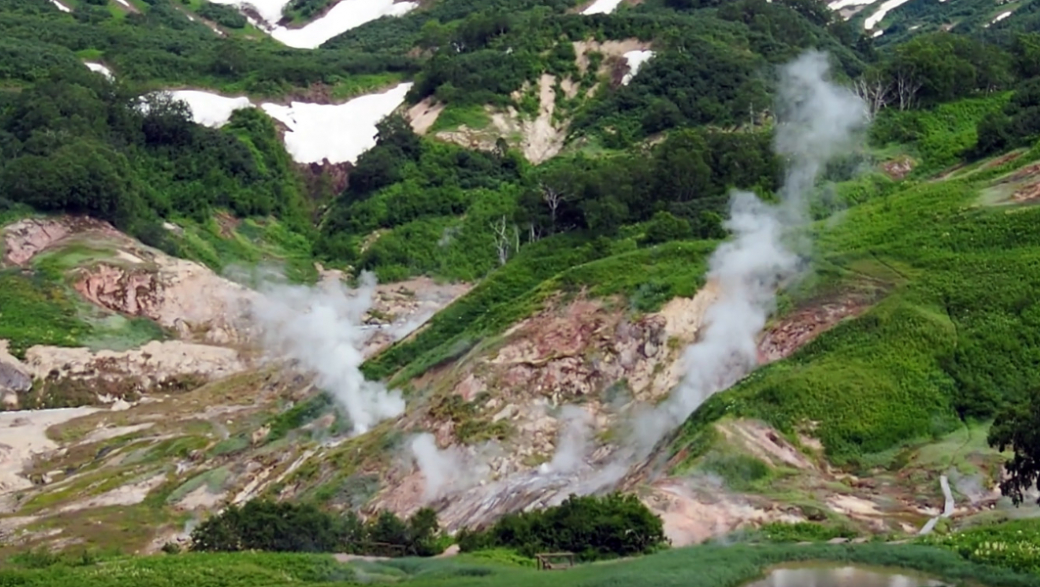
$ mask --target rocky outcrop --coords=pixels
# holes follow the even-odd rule
[[[142,262],[117,265],[101,263],[79,271],[74,280],[74,288],[88,300],[104,308],[127,315],[145,317],[177,332],[180,338],[215,344],[226,344],[243,341],[244,315],[249,301],[258,294],[253,291],[219,276],[208,268],[193,262],[161,255],[153,255],[149,263]]]
[[[68,216],[60,218],[30,218],[19,221],[5,227],[3,232],[4,244],[4,261],[16,265],[23,265],[39,253],[51,247],[72,235],[88,233],[107,236],[118,236],[119,234],[112,226],[107,223],[87,217]]]
[[[19,406],[18,395],[29,391],[32,387],[32,374],[24,365],[8,352],[8,341],[0,339],[0,409],[15,409]]]
[[[230,348],[175,341],[152,341],[137,349],[119,352],[104,350],[93,352],[85,348],[70,348],[47,346],[33,346],[26,353],[25,367],[38,379],[91,379],[98,378],[111,380],[136,377],[146,388],[163,384],[176,378],[192,375],[207,379],[223,377],[243,370],[246,366],[236,351]]]

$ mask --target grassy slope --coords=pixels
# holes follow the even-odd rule
[[[98,242],[72,245],[37,255],[31,263],[31,271],[15,268],[0,268],[0,339],[9,339],[12,352],[19,355],[32,345],[85,346],[95,349],[125,350],[166,336],[157,325],[146,319],[129,318],[99,309],[82,299],[72,288],[66,276],[69,271],[102,260],[119,265],[113,259],[114,243]],[[212,219],[203,225],[182,219],[180,235],[175,238],[182,256],[208,266],[217,273],[264,264],[281,269],[293,282],[314,282],[317,276],[309,241],[274,219],[249,219],[222,225],[220,220]],[[0,215],[0,226],[29,214],[23,210],[18,214]]]
[[[815,340],[788,360],[762,368],[732,390],[712,398],[686,425],[675,448],[691,444],[704,429],[703,425],[725,413],[759,417],[789,432],[808,420],[820,422],[816,433],[833,459],[851,461],[914,439],[938,437],[960,426],[960,416],[985,415],[985,406],[1033,390],[1037,382],[1031,366],[1040,351],[1035,336],[1038,307],[1034,291],[1040,284],[1040,235],[1032,228],[1040,218],[1040,209],[1032,206],[981,206],[978,193],[1005,170],[1037,160],[1040,149],[1035,149],[1008,166],[942,182],[923,182],[849,210],[839,224],[816,228],[820,267],[833,269],[831,280],[852,281],[860,274],[898,276],[899,287],[867,314],[853,321],[847,321]]]
[[[351,580],[371,584],[404,584],[418,587],[451,586],[513,587],[543,584],[546,578],[543,572],[469,555],[446,560],[401,559],[389,562],[336,564],[330,556],[238,553],[232,555],[220,554],[162,556],[80,563],[78,567],[58,565],[32,570],[0,570],[0,584],[94,587],[125,585],[126,577],[134,577],[135,584],[144,586],[191,585],[198,587],[317,585]],[[891,566],[930,572],[951,580],[984,579],[990,587],[1035,585],[1036,577],[967,562],[948,550],[926,546],[875,544],[839,546],[817,544],[812,546],[778,545],[705,546],[673,550],[633,560],[584,565],[572,570],[553,573],[552,584],[560,587],[577,586],[733,587],[760,576],[768,566],[788,561],[823,560]],[[50,561],[37,557],[36,564]]]

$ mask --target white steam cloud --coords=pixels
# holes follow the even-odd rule
[[[750,192],[734,192],[726,228],[732,232],[733,238],[719,246],[710,258],[707,282],[717,287],[717,301],[708,309],[699,340],[684,351],[685,377],[659,409],[649,413],[648,421],[636,424],[637,436],[645,448],[682,422],[711,395],[734,384],[757,365],[757,337],[775,307],[777,288],[797,277],[801,269],[800,257],[790,248],[791,230],[807,223],[808,198],[824,166],[831,159],[849,152],[867,121],[865,105],[853,91],[829,81],[827,54],[811,50],[783,68],[778,95],[778,125],[774,150],[789,161],[778,204],[767,204]]]
[[[852,151],[868,121],[865,104],[854,92],[829,80],[828,55],[811,50],[782,68],[777,99],[778,124],[774,151],[787,160],[787,170],[778,205],[764,202],[751,192],[734,192],[726,226],[733,238],[719,246],[709,259],[708,285],[715,290],[716,300],[706,313],[698,341],[686,349],[682,360],[687,372],[678,386],[661,405],[636,412],[631,421],[630,440],[618,456],[633,461],[646,457],[661,438],[685,420],[711,395],[732,385],[758,365],[757,338],[775,307],[777,289],[799,277],[803,267],[800,256],[793,249],[794,245],[804,246],[796,229],[807,224],[809,197],[827,162]],[[584,447],[584,440],[568,436],[559,443],[554,461],[573,462],[574,447]]]
[[[490,474],[488,463],[495,448],[494,444],[488,443],[482,449],[469,452],[460,446],[452,446],[442,450],[437,445],[434,436],[428,432],[412,436],[409,447],[412,457],[424,478],[424,501],[428,502],[442,497],[453,492],[464,490],[485,480]]]
[[[363,349],[369,334],[361,328],[364,314],[371,306],[376,284],[373,274],[362,273],[360,287],[352,292],[337,280],[327,280],[314,287],[279,284],[261,284],[261,294],[252,301],[252,316],[262,331],[265,348],[281,357],[296,360],[303,368],[316,374],[318,386],[330,394],[350,419],[355,434],[365,433],[380,421],[402,415],[406,403],[398,391],[388,391],[382,383],[366,380],[359,369],[364,360]]]
[[[577,471],[584,463],[584,459],[588,451],[588,439],[591,432],[592,418],[590,413],[586,410],[577,406],[566,405],[562,408],[561,415],[564,425],[560,432],[553,458],[550,462],[542,464],[538,470],[542,473],[567,473]]]

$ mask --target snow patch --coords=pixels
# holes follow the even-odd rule
[[[878,10],[864,21],[864,29],[868,30],[872,29],[883,20],[886,15],[891,11],[908,2],[910,0],[887,0],[886,2],[882,3]]]
[[[386,116],[392,113],[403,101],[413,83],[403,83],[383,93],[361,96],[341,105],[325,105],[295,102],[288,106],[270,103],[261,106],[269,115],[286,125],[289,129],[285,134],[286,148],[297,163],[319,163],[326,159],[331,163],[354,162],[358,156],[375,145],[376,124]]]
[[[627,61],[630,69],[623,77],[621,81],[621,85],[628,85],[638,72],[642,65],[654,56],[654,52],[649,50],[635,50],[624,53],[624,57]]]
[[[991,21],[991,24],[994,24],[1008,17],[1012,14],[1013,11],[1007,11],[1000,14]]]
[[[131,7],[130,3],[126,0],[117,0],[117,2],[127,8],[131,8]]]
[[[72,10],[57,0],[51,0],[52,4],[54,4],[57,8],[63,12],[67,12],[68,13],[72,12]]]
[[[215,3],[234,6],[241,10],[251,8],[265,21],[261,24],[249,16],[249,22],[265,31],[273,38],[287,46],[300,49],[314,49],[330,39],[366,23],[387,16],[401,16],[418,7],[418,1],[397,2],[390,0],[343,0],[337,3],[324,15],[300,28],[287,28],[279,24],[284,17],[283,11],[289,0],[211,0]]]
[[[259,105],[266,113],[288,127],[284,137],[286,148],[297,163],[319,163],[327,159],[330,163],[355,162],[358,156],[375,145],[376,124],[404,102],[405,96],[413,84],[409,82],[400,84],[386,92],[360,96],[343,104],[329,105],[301,102],[293,102],[289,105],[266,103]],[[169,92],[174,99],[186,102],[190,108],[194,122],[216,129],[227,123],[235,110],[257,106],[246,96],[229,97],[210,92],[197,90],[178,90]]]
[[[850,7],[871,5],[877,2],[877,0],[838,0],[828,4],[828,8],[835,11]]]
[[[582,15],[605,14],[609,14],[615,11],[620,4],[622,0],[595,0],[594,3],[581,12]]]
[[[86,67],[87,67],[92,71],[99,73],[108,79],[113,81],[114,77],[111,70],[106,66],[100,63],[92,62],[85,62]]]
[[[227,97],[209,92],[194,90],[178,90],[170,92],[174,99],[186,102],[191,108],[193,119],[196,123],[215,128],[226,124],[234,111],[243,108],[254,107],[247,97]]]
[[[210,0],[212,3],[233,6],[241,10],[248,8],[252,8],[262,18],[273,26],[277,24],[283,17],[283,10],[290,0]]]
[[[400,17],[418,7],[418,2],[394,2],[394,0],[343,0],[338,3],[322,17],[298,29],[291,29],[279,26],[269,32],[272,37],[287,46],[300,49],[315,49],[330,39],[373,20],[386,16]]]

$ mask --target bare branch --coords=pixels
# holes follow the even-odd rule
[[[509,258],[511,241],[508,229],[506,217],[503,215],[499,220],[491,223],[490,226],[493,232],[498,258],[501,265],[505,265]]]
[[[564,195],[553,187],[546,185],[544,182],[539,184],[542,194],[542,199],[549,208],[551,220],[551,232],[555,233],[556,227],[557,211],[561,203],[566,199]]]
[[[870,120],[874,119],[879,111],[887,106],[892,93],[892,82],[879,73],[867,74],[856,81],[853,88],[855,92],[864,102],[867,108],[867,114]]]

